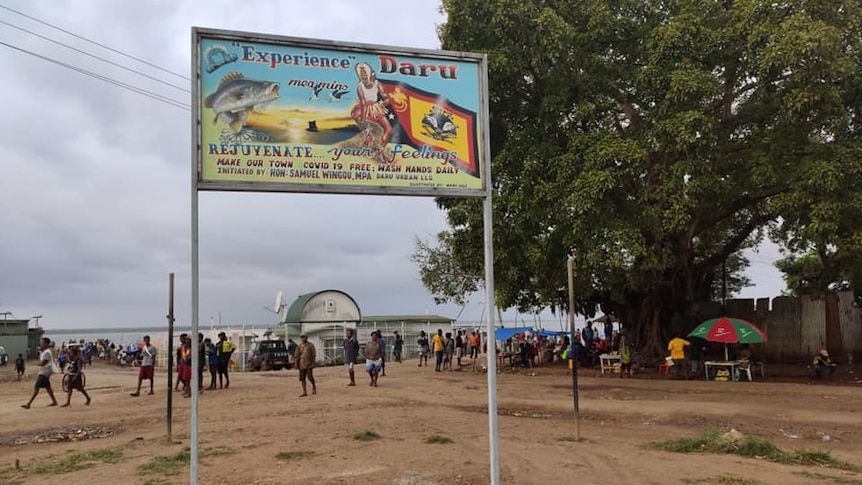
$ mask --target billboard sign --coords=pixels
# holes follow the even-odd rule
[[[227,190],[382,194],[485,197],[485,172],[488,168],[483,142],[487,127],[486,59],[484,55],[321,41],[195,28],[193,33],[195,148],[195,173],[197,190]]]

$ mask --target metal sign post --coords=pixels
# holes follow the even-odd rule
[[[484,198],[485,285],[487,293],[486,314],[489,339],[494,337],[493,245],[487,56],[482,54],[340,42],[198,28],[192,28],[191,334],[194,340],[199,332],[199,190],[230,191],[321,193]],[[499,485],[495,345],[488,346],[488,397],[491,485]],[[198,484],[198,445],[199,347],[192,346],[190,485]],[[329,96],[324,106],[318,98],[325,93]],[[265,115],[258,110],[264,105],[270,106]]]
[[[495,307],[493,236],[493,219],[492,186],[490,166],[490,162],[488,158],[485,174],[486,195],[483,206],[485,282],[486,294],[486,325],[487,333],[486,342],[488,397],[489,435],[490,463],[490,485],[500,485],[497,395],[496,345],[494,317]],[[482,132],[482,141],[484,154],[490,154],[490,136],[487,129]],[[487,62],[482,64],[481,77],[481,84],[487,88],[488,83]],[[483,119],[489,119],[488,104],[484,103]]]

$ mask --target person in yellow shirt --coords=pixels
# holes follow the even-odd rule
[[[688,378],[688,370],[686,362],[685,348],[692,344],[684,339],[676,332],[673,339],[669,342],[668,347],[670,354],[670,356],[673,361],[676,376],[679,377],[683,374],[687,380]]]
[[[225,332],[221,332],[217,335],[219,340],[216,344],[216,351],[218,359],[218,365],[217,369],[219,384],[219,388],[222,388],[222,380],[224,377],[224,387],[225,389],[229,388],[229,366],[232,353],[235,351],[236,347],[231,341],[227,340]]]
[[[442,329],[438,329],[437,334],[433,336],[432,341],[433,350],[435,354],[436,363],[435,370],[437,372],[442,372],[443,359],[445,348],[445,338],[444,340]]]

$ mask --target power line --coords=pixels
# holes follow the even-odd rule
[[[46,56],[0,41],[0,45],[35,57],[40,59],[80,73],[108,83],[151,98],[164,103],[187,111],[191,111],[190,106],[174,99],[138,87],[124,82],[113,79],[61,61],[56,60]]]
[[[188,89],[168,82],[150,75],[96,55],[42,35],[2,20],[0,20],[0,24],[6,25],[13,28],[61,46],[122,69],[139,75],[162,84],[179,90],[188,93],[192,92]]]
[[[185,80],[190,81],[189,77],[169,70],[150,62],[126,53],[119,50],[93,40],[87,38],[80,35],[57,26],[4,5],[0,4],[0,8],[4,9],[36,22],[54,29],[89,43],[136,61]]]

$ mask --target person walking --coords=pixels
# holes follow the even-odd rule
[[[174,390],[179,391],[180,386],[182,383],[183,372],[182,355],[182,350],[187,334],[184,333],[179,336],[179,345],[175,352],[176,373],[177,372],[176,378],[176,382]]]
[[[379,331],[374,331],[371,335],[371,339],[366,345],[364,354],[366,359],[366,370],[370,378],[370,387],[378,387],[378,376],[380,372],[384,358],[384,348],[379,339]]]
[[[472,331],[469,341],[470,345],[470,358],[475,361],[478,357],[479,353],[480,339],[479,333],[476,331]]]
[[[425,332],[426,331],[420,331],[420,335],[417,342],[419,349],[419,362],[418,366],[421,367],[423,363],[427,366],[428,355],[430,351],[429,341]]]
[[[212,342],[210,338],[206,338],[204,341],[206,352],[208,368],[210,375],[210,384],[208,388],[210,390],[216,389],[218,365],[218,357],[216,347]]]
[[[179,350],[180,354],[180,377],[183,387],[183,397],[191,397],[192,363],[192,340],[190,336],[181,336],[182,340],[181,346]]]
[[[446,333],[445,335],[444,350],[445,354],[444,361],[444,368],[448,368],[449,372],[453,370],[453,358],[455,350],[455,339],[453,339],[451,333]]]
[[[77,390],[83,394],[86,399],[85,405],[90,405],[91,399],[89,395],[84,388],[83,370],[84,362],[80,355],[78,347],[72,347],[69,351],[69,360],[68,358],[69,369],[68,373],[69,379],[67,386],[67,401],[60,407],[66,407],[70,406],[71,398],[73,390]]]
[[[627,333],[624,331],[620,333],[619,350],[621,362],[620,371],[620,378],[627,374],[630,378],[632,374],[632,352]]]
[[[154,367],[157,350],[155,346],[151,345],[150,340],[150,336],[147,335],[143,337],[143,342],[140,348],[142,357],[138,377],[137,390],[129,395],[136,397],[140,395],[143,380],[149,380],[150,389],[147,395],[154,395]]]
[[[402,363],[403,346],[404,342],[402,337],[396,329],[394,332],[393,355],[395,362]]]
[[[17,380],[20,381],[24,375],[25,371],[25,361],[21,353],[19,353],[15,361],[15,367],[17,375]]]
[[[433,350],[435,355],[435,372],[442,372],[443,359],[445,350],[445,341],[443,335],[442,329],[438,329],[436,334],[432,339]]]
[[[50,347],[51,342],[49,338],[43,337],[40,342],[40,365],[37,378],[32,395],[28,403],[21,407],[25,409],[29,409],[33,401],[34,401],[40,390],[44,388],[53,402],[48,406],[57,406],[58,404],[53,392],[51,385],[50,378],[55,371],[56,365],[53,360],[53,356]]]
[[[386,339],[382,335],[379,330],[377,330],[378,338],[383,350],[382,352],[381,369],[381,375],[385,377],[386,375],[385,371],[385,367],[387,347],[387,343]]]
[[[675,374],[677,378],[684,376],[687,380],[689,376],[689,370],[687,366],[685,353],[686,349],[690,344],[687,340],[683,339],[679,333],[674,333],[674,338],[669,342],[668,347],[669,353],[674,365]]]
[[[345,364],[348,369],[349,377],[349,381],[348,386],[355,386],[355,373],[354,369],[359,351],[359,342],[354,338],[352,329],[346,329],[346,337],[343,343]]]
[[[312,385],[312,394],[316,396],[316,385],[313,373],[313,369],[316,364],[316,351],[314,345],[308,341],[306,334],[302,334],[300,338],[301,342],[296,351],[295,358],[299,371],[299,378],[302,388],[302,394],[298,397],[304,397],[308,395],[307,390],[306,381],[310,381]]]
[[[466,338],[464,330],[459,330],[456,332],[455,343],[457,359],[457,363],[460,369],[462,366],[462,358],[464,357],[465,353]]]
[[[216,345],[216,349],[218,360],[218,372],[219,388],[228,389],[230,384],[229,373],[229,368],[231,356],[236,348],[232,342],[226,339],[226,333],[221,331],[218,335],[219,340]]]
[[[204,388],[204,384],[203,380],[204,372],[207,366],[206,345],[204,341],[204,337],[203,333],[199,333],[198,338],[198,382],[199,394],[203,392]]]

